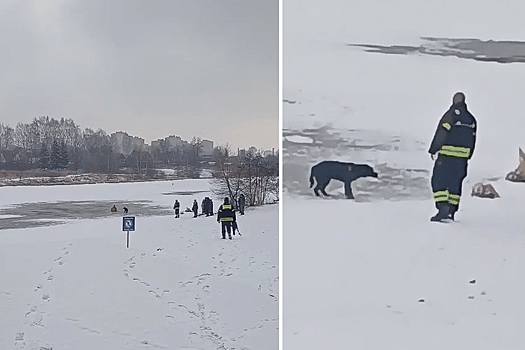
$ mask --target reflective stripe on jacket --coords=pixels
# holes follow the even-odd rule
[[[218,219],[222,222],[230,222],[234,221],[235,214],[234,213],[232,205],[226,204],[224,204],[219,207],[218,214]]]
[[[449,110],[444,114],[439,123],[429,149],[429,154],[435,154],[438,152],[443,156],[467,159],[471,159],[475,148],[477,128],[477,122],[474,116],[469,112],[465,103],[458,103],[451,106]]]

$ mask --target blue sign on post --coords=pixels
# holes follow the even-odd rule
[[[127,231],[127,248],[129,248],[129,231],[135,231],[135,217],[123,217],[123,231]]]

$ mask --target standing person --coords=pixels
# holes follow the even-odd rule
[[[175,200],[174,206],[173,208],[175,211],[175,218],[179,218],[180,216],[180,202],[179,204],[178,200]]]
[[[197,202],[195,198],[193,205],[192,210],[194,214],[194,218],[196,218],[198,215],[198,207],[199,207]]]
[[[201,211],[202,215],[205,215],[206,213],[206,206],[207,202],[206,201],[206,197],[202,200],[201,205]]]
[[[213,201],[210,197],[209,202],[209,210],[210,216],[213,216],[214,215],[213,206]]]
[[[241,215],[244,215],[245,203],[245,199],[244,194],[241,193],[238,203],[239,203],[239,210]]]
[[[211,209],[212,204],[211,203],[211,199],[208,197],[206,197],[207,204],[206,207],[206,216],[212,216],[213,214],[212,210]]]
[[[440,121],[432,141],[429,151],[433,160],[435,160],[431,182],[435,202],[438,213],[430,219],[439,222],[448,219],[454,220],[454,216],[458,209],[462,190],[462,183],[467,174],[468,160],[470,160],[473,154],[476,142],[477,122],[475,118],[468,110],[465,100],[465,96],[462,92],[458,92],[453,97],[452,105],[449,109],[443,116]]]
[[[204,212],[207,217],[210,216],[210,199],[209,197],[205,197],[205,205]]]
[[[231,233],[232,227],[232,223],[235,218],[235,213],[233,207],[230,203],[228,196],[224,200],[224,204],[219,207],[217,215],[217,222],[220,222],[222,227],[222,239],[226,239],[226,230],[231,241],[232,237]]]

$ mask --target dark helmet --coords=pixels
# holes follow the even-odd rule
[[[226,197],[224,199],[224,204],[229,204],[229,199],[230,198]]]
[[[466,98],[465,99],[465,94],[462,92],[458,92],[454,94],[453,99],[453,104],[456,104],[462,102],[464,103]]]

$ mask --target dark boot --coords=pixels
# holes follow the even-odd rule
[[[447,219],[449,219],[450,205],[449,203],[437,203],[438,208],[438,212],[435,216],[431,217],[430,221],[437,222],[442,222]]]
[[[450,205],[450,209],[448,214],[449,220],[450,218],[453,222],[454,220],[454,216],[455,214],[458,210],[458,206],[452,205]]]

